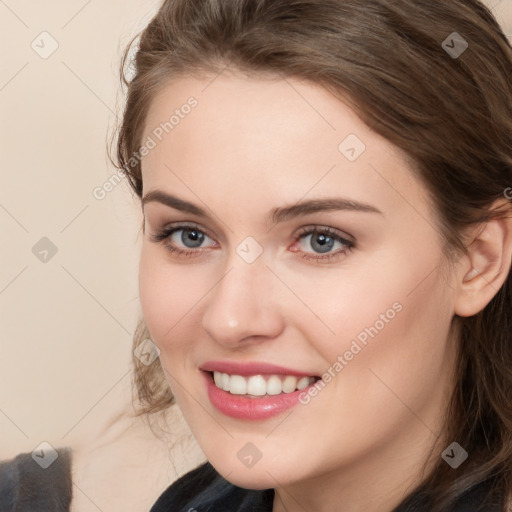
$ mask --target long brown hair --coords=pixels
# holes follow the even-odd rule
[[[199,71],[221,72],[228,64],[242,72],[299,78],[320,85],[350,104],[367,125],[404,151],[410,159],[412,171],[421,179],[436,206],[439,228],[446,242],[447,254],[463,254],[466,249],[461,234],[465,228],[503,214],[489,208],[512,184],[512,48],[490,11],[479,0],[167,0],[140,36],[131,79],[126,78],[128,47],[123,58],[121,76],[127,89],[127,101],[117,140],[117,165],[126,175],[135,194],[141,199],[143,185],[139,159],[133,158],[141,146],[145,117],[153,97],[166,83],[181,74]],[[433,511],[450,510],[450,505],[468,488],[491,477],[500,495],[510,500],[512,476],[512,277],[509,273],[506,282],[483,311],[469,318],[454,317],[460,328],[457,382],[450,404],[445,430],[448,438],[457,441],[469,454],[469,459],[456,470],[441,460],[419,490]],[[135,378],[141,414],[167,409],[173,400],[159,363],[147,366],[134,357]],[[134,337],[134,349],[150,335],[142,318]]]

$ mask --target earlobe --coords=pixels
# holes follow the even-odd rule
[[[507,217],[501,217],[490,220],[472,231],[473,239],[467,247],[467,254],[459,260],[459,280],[457,294],[454,306],[454,313],[459,316],[464,317],[472,316],[483,310],[497,293],[504,283],[510,271],[512,260],[512,217],[510,213],[510,204],[506,201],[501,200],[495,203],[494,208],[506,208],[509,212]]]

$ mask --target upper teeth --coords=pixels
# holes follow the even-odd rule
[[[269,395],[277,395],[283,392],[290,393],[296,390],[304,389],[315,381],[314,377],[298,377],[290,375],[286,376],[274,375],[267,376],[257,375],[246,377],[238,375],[231,375],[224,373],[213,371],[214,381],[217,387],[232,394],[245,395],[245,394],[258,396]]]

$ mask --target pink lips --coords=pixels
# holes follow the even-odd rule
[[[299,403],[299,395],[308,389],[270,396],[266,395],[259,398],[251,398],[241,395],[233,395],[216,387],[211,372],[215,371],[235,375],[247,376],[256,375],[293,375],[298,377],[313,376],[312,374],[278,366],[272,364],[251,362],[243,363],[238,363],[226,361],[212,361],[204,364],[200,368],[203,372],[207,388],[208,397],[215,408],[225,415],[233,418],[249,420],[263,420],[277,415]]]
[[[312,376],[312,374],[291,369],[267,363],[248,362],[244,363],[238,363],[227,361],[211,361],[202,365],[199,369],[210,372],[216,371],[233,375],[247,376],[260,374],[261,375],[270,375],[275,374],[301,376]]]

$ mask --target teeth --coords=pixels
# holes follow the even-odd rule
[[[227,374],[222,374],[222,381],[221,385],[223,390],[228,391],[230,390],[230,376]]]
[[[288,393],[292,392],[296,390],[297,382],[297,378],[294,376],[287,376],[282,383],[282,391],[286,393]]]
[[[272,375],[267,378],[261,375],[256,375],[248,377],[237,375],[232,375],[215,371],[213,374],[215,384],[218,388],[236,395],[250,395],[255,396],[274,395],[278,395],[282,393],[289,393],[306,388],[315,381],[315,377],[303,377],[299,378],[291,375],[286,376]]]
[[[258,396],[262,396],[266,394],[266,383],[264,378],[260,375],[250,377],[247,381],[247,394]],[[235,375],[230,378],[239,377],[245,379],[245,378]]]
[[[267,394],[272,395],[277,395],[281,393],[282,391],[282,386],[281,379],[275,375],[272,375],[269,379],[266,384],[267,388]]]
[[[214,380],[215,384],[218,388],[222,389],[222,382],[223,380],[222,376],[223,374],[219,372],[214,372]]]
[[[301,390],[305,388],[309,385],[309,378],[307,377],[302,377],[297,383],[297,389]]]
[[[228,391],[232,393],[232,394],[236,394],[243,395],[247,393],[247,381],[242,377],[237,375],[233,375],[230,379],[230,383]],[[228,374],[223,374],[226,375]]]

